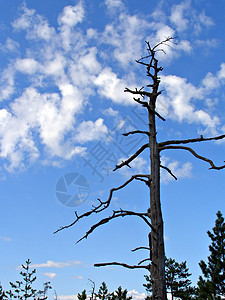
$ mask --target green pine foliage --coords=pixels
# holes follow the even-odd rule
[[[165,272],[166,282],[167,292],[171,294],[172,299],[179,298],[183,300],[195,299],[193,297],[195,293],[195,288],[191,287],[191,280],[188,278],[192,275],[189,272],[189,270],[186,265],[186,261],[184,262],[179,263],[174,260],[174,259],[171,258],[167,259],[166,257],[165,266]],[[150,294],[151,294],[152,290],[152,285],[150,276],[146,275],[145,274],[145,278],[147,282],[147,283],[143,285]],[[151,299],[151,296],[147,296],[146,300],[147,299]]]
[[[202,260],[199,264],[203,275],[199,277],[198,286],[198,295],[199,299],[222,299],[225,295],[225,226],[224,219],[221,212],[219,210],[217,213],[217,218],[215,222],[215,227],[213,227],[212,232],[208,231],[207,233],[212,242],[209,248],[210,256],[209,254],[207,263]]]

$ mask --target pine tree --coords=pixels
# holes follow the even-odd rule
[[[110,299],[113,300],[128,300],[132,299],[132,296],[127,297],[127,293],[128,293],[127,289],[123,290],[122,291],[122,287],[120,285],[117,290],[117,292],[116,290],[113,294],[112,292],[112,295]]]
[[[186,261],[184,262],[179,263],[175,261],[176,260],[171,258],[167,259],[166,257],[165,266],[165,272],[166,282],[167,292],[171,294],[172,299],[174,299],[174,297],[180,298],[184,300],[192,299],[193,293],[194,295],[195,290],[191,285],[191,280],[187,278],[191,277],[191,273],[189,273],[189,270],[186,265]],[[147,283],[143,285],[145,287],[147,291],[151,293],[152,291],[152,286],[150,276],[145,275],[145,280],[146,278]],[[150,299],[152,298],[148,296],[146,299]]]
[[[77,296],[78,300],[86,300],[87,299],[86,290],[83,290],[81,294],[77,293],[79,294]]]
[[[102,282],[102,283],[97,294],[95,295],[100,299],[105,300],[110,298],[110,293],[108,293],[108,291],[107,286],[105,282]]]
[[[0,300],[8,299],[7,298],[7,297],[5,293],[1,284],[1,281],[0,283]]]
[[[200,261],[199,265],[203,274],[204,278],[201,275],[199,278],[198,287],[198,291],[200,299],[221,299],[221,296],[225,296],[225,226],[224,219],[221,212],[219,210],[217,213],[217,218],[215,222],[215,227],[213,227],[212,232],[208,231],[207,233],[210,238],[212,242],[209,248],[210,254],[208,257],[208,262]]]
[[[30,266],[31,262],[29,258],[26,262],[26,266],[22,264],[22,269],[23,269],[20,273],[21,277],[22,275],[22,280],[15,283],[10,282],[11,288],[13,288],[8,291],[6,291],[7,297],[7,298],[12,299],[16,299],[14,298],[21,299],[36,299],[43,300],[47,299],[47,296],[46,296],[48,289],[51,289],[50,282],[48,282],[44,283],[44,289],[42,290],[37,291],[37,290],[33,288],[33,284],[36,280],[37,279],[35,275],[36,271],[36,269],[30,270]]]

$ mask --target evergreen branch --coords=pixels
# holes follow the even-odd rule
[[[148,146],[149,148],[149,144],[147,144],[149,143],[145,144],[140,148],[136,151],[136,153],[131,156],[125,161],[124,161],[118,165],[117,164],[115,169],[112,170],[115,171],[120,168],[126,165],[129,167],[130,167],[129,164],[131,162],[137,157],[138,157],[140,153],[142,153]]]
[[[225,165],[217,167],[213,162],[213,161],[205,157],[198,155],[192,148],[183,146],[164,146],[166,147],[161,147],[160,151],[161,150],[172,149],[180,149],[189,151],[191,153],[197,158],[204,161],[208,162],[211,166],[212,167],[208,169],[214,169],[219,170],[225,168]]]

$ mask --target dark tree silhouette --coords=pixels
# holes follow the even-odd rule
[[[209,248],[210,254],[208,258],[208,262],[207,263],[202,260],[199,264],[203,275],[199,277],[198,286],[199,287],[198,292],[199,299],[221,299],[221,296],[225,296],[225,226],[224,219],[221,212],[219,210],[217,213],[217,218],[215,222],[215,227],[213,227],[212,232],[208,231],[207,233],[210,238],[212,242]]]
[[[179,263],[175,261],[176,260],[171,258],[167,259],[166,257],[165,266],[165,271],[166,283],[167,291],[171,296],[171,300],[176,299],[178,298],[183,300],[194,299],[195,292],[195,288],[191,286],[191,280],[188,278],[192,275],[189,272],[189,270],[186,265],[186,261]],[[142,284],[151,295],[152,292],[152,285],[150,276],[146,275],[145,274],[146,284]],[[148,296],[147,299],[154,299],[150,296]]]
[[[163,226],[163,221],[160,198],[160,168],[165,169],[172,176],[177,179],[170,169],[166,166],[161,165],[160,158],[160,152],[167,150],[184,150],[190,153],[197,158],[206,162],[210,165],[210,169],[222,170],[225,166],[216,166],[213,161],[200,155],[190,147],[184,146],[187,144],[223,139],[225,135],[208,138],[201,136],[196,138],[184,140],[171,140],[159,142],[157,140],[156,117],[165,122],[165,118],[156,111],[156,103],[158,96],[163,92],[159,90],[160,80],[159,74],[163,69],[158,63],[157,52],[161,51],[166,52],[161,48],[165,45],[169,47],[174,44],[174,40],[171,36],[153,47],[146,41],[147,49],[147,55],[136,61],[139,64],[146,68],[147,76],[151,82],[145,87],[133,89],[125,88],[125,92],[129,93],[133,96],[133,100],[142,107],[147,110],[148,118],[148,126],[147,130],[137,130],[124,133],[124,136],[136,134],[140,134],[144,135],[148,138],[148,142],[140,147],[137,151],[126,160],[117,165],[114,170],[115,171],[125,166],[130,167],[130,163],[136,159],[144,150],[149,150],[150,162],[150,174],[136,174],[118,187],[111,189],[107,200],[105,202],[98,198],[99,204],[83,214],[79,215],[75,212],[75,220],[70,224],[59,228],[56,232],[74,225],[80,220],[93,214],[100,213],[105,210],[110,206],[114,192],[118,191],[122,189],[132,182],[137,181],[143,182],[150,190],[150,208],[145,212],[128,211],[123,209],[114,210],[111,216],[102,219],[91,227],[87,232],[78,242],[87,237],[98,227],[116,218],[130,216],[135,216],[141,218],[149,228],[148,243],[147,247],[139,247],[133,250],[145,249],[149,251],[149,256],[135,265],[129,265],[125,263],[118,262],[102,263],[95,264],[96,267],[103,266],[116,265],[125,267],[131,269],[141,268],[149,271],[152,283],[152,294],[154,300],[163,300],[167,299],[166,291],[165,270],[165,256]]]

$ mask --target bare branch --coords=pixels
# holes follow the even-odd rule
[[[149,112],[149,113],[153,113],[163,121],[166,121],[166,119],[159,114],[159,113],[154,110],[154,111],[150,108],[149,104],[145,101],[141,101],[140,98],[133,98],[134,101],[142,105],[142,106],[147,108]]]
[[[126,165],[129,166],[129,163],[133,161],[136,157],[138,157],[140,153],[142,153],[148,146],[149,148],[149,144],[148,143],[144,144],[141,148],[138,149],[136,153],[131,156],[125,161],[124,161],[118,165],[117,164],[115,169],[112,170],[114,171]]]
[[[148,131],[134,130],[136,131],[133,131],[121,134],[124,136],[127,136],[133,134],[139,133],[148,135],[149,136],[150,135]]]
[[[125,88],[124,92],[129,92],[129,93],[141,95],[143,97],[144,96],[151,97],[152,93],[146,92],[148,91],[142,91],[140,88],[139,90],[137,89],[134,91],[127,88]]]
[[[176,180],[177,180],[177,178],[168,167],[161,165],[159,166],[164,169]]]
[[[137,269],[140,268],[138,269],[142,268],[145,269],[150,270],[150,265],[143,266],[137,265],[130,265],[123,263],[113,262],[109,262],[111,263],[100,263],[94,264],[95,267],[108,266],[113,265],[122,266],[129,269]]]
[[[142,260],[137,264],[140,265],[144,262],[146,261],[150,261],[150,258],[147,258]]]
[[[205,141],[218,140],[225,138],[225,135],[222,135],[209,138],[204,138],[201,134],[200,138],[191,139],[181,140],[171,140],[159,143],[159,147],[163,147],[168,145],[179,144],[183,144],[199,142]]]
[[[138,250],[150,250],[150,248],[148,247],[138,247],[130,251],[134,252]]]
[[[147,219],[146,217],[150,217],[148,215],[148,213],[138,213],[133,211],[129,211],[120,209],[119,211],[113,211],[113,214],[110,216],[106,218],[101,219],[98,223],[94,224],[86,233],[83,237],[79,239],[76,243],[78,243],[82,240],[88,237],[94,230],[102,225],[106,224],[107,223],[111,220],[119,217],[132,216],[137,216],[143,219],[148,226],[153,230],[155,230],[154,229],[150,223]]]
[[[156,51],[154,50],[156,49],[161,45],[165,45],[169,47],[172,47],[167,43],[169,42],[173,44],[177,44],[173,41],[178,37],[167,37],[166,39],[155,45],[152,49],[152,51]],[[150,46],[149,44],[148,42],[148,46]]]
[[[189,151],[191,153],[197,158],[204,161],[208,162],[211,166],[210,170],[211,169],[214,169],[219,170],[225,168],[225,165],[221,166],[218,167],[214,165],[213,161],[205,157],[198,155],[192,148],[183,146],[166,146],[164,147],[163,147],[159,150],[174,149],[180,149]]]
[[[139,178],[142,177],[148,178],[148,179],[150,183],[150,175],[139,174],[135,175],[131,176],[132,177],[120,186],[115,188],[113,188],[111,189],[107,201],[102,201],[99,199],[97,200],[101,203],[98,206],[94,207],[93,208],[93,209],[79,216],[75,210],[76,219],[71,224],[60,227],[59,229],[54,232],[54,234],[60,231],[68,228],[73,226],[74,225],[81,219],[85,217],[87,217],[94,213],[98,213],[106,209],[110,205],[112,198],[114,192],[123,188],[135,179],[140,180]]]

